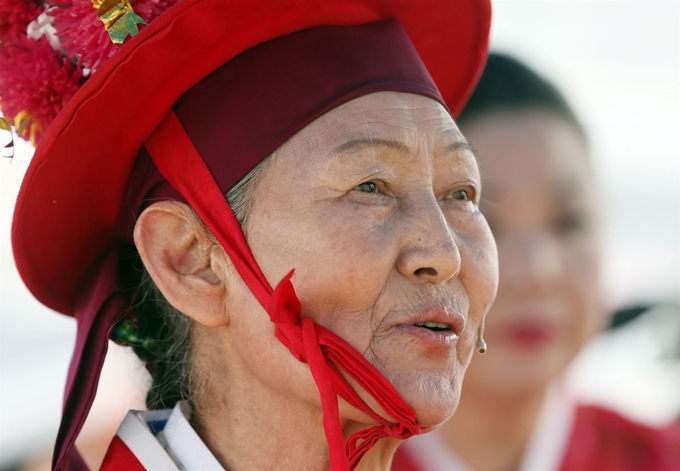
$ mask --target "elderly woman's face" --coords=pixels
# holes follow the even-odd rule
[[[295,268],[294,283],[304,314],[337,333],[374,364],[414,408],[422,425],[436,425],[448,417],[457,405],[464,372],[475,349],[478,328],[495,295],[497,283],[497,258],[495,245],[485,219],[479,211],[480,177],[476,159],[454,122],[441,105],[426,97],[385,91],[356,99],[324,115],[296,135],[278,151],[256,188],[247,225],[248,240],[254,256],[272,285]],[[243,327],[241,354],[255,363],[273,340],[271,323],[262,315],[235,318]],[[278,375],[296,375],[281,366],[258,363],[253,373],[278,388],[297,390],[296,377],[288,376],[282,383]],[[259,310],[251,299],[251,305],[231,306],[240,310]]]

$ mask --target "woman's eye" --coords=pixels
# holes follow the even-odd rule
[[[355,188],[355,189],[362,192],[371,193],[378,193],[378,189],[377,185],[373,182],[365,182],[360,184]]]
[[[560,217],[556,222],[556,231],[561,234],[568,234],[568,233],[584,231],[587,227],[587,223],[586,218],[579,214],[573,213],[567,213]]]
[[[471,199],[471,196],[468,190],[459,190],[452,193],[452,199],[462,201],[466,201]]]

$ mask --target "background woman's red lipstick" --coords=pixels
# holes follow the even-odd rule
[[[525,347],[538,347],[546,344],[554,338],[554,329],[547,325],[535,324],[520,324],[518,325],[510,326],[505,330],[506,336],[512,343]]]

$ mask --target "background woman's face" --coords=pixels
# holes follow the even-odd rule
[[[256,189],[247,228],[252,253],[273,286],[294,267],[293,282],[304,310],[302,314],[331,329],[365,356],[400,392],[424,425],[435,425],[448,418],[457,405],[463,374],[472,356],[481,320],[493,300],[497,286],[497,254],[487,223],[479,210],[480,180],[476,159],[448,113],[436,101],[416,95],[387,92],[362,97],[333,110],[305,128],[279,150]],[[260,382],[297,393],[298,372],[285,369],[280,362],[296,361],[286,352],[269,364],[262,361],[263,348],[278,351],[269,321],[249,314],[236,319],[243,331],[239,346],[241,358],[254,358],[254,372]],[[258,310],[254,303],[243,312]],[[311,381],[307,372],[304,381]]]
[[[466,380],[466,388],[502,395],[516,393],[545,384],[563,370],[586,340],[600,325],[602,318],[599,304],[598,271],[597,197],[584,139],[565,121],[545,111],[489,114],[476,118],[463,129],[469,141],[479,151],[485,191],[481,207],[492,229],[499,251],[500,281],[497,299],[487,318],[485,335],[490,353],[475,361]]]

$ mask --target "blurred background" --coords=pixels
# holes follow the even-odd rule
[[[603,1],[547,0],[521,1],[493,0],[492,48],[516,56],[547,77],[563,91],[584,124],[590,138],[605,211],[604,269],[602,282],[610,312],[619,311],[614,323],[634,319],[600,335],[582,352],[569,373],[569,385],[583,401],[609,406],[632,418],[650,424],[664,424],[680,414],[680,148],[680,1]],[[49,469],[51,449],[58,425],[63,390],[75,336],[75,322],[43,307],[32,298],[18,277],[12,256],[9,236],[13,205],[33,150],[20,140],[14,158],[0,161],[0,469]],[[126,349],[111,345],[97,400],[79,442],[90,451],[86,457],[93,465],[98,463],[116,428],[128,408],[142,408],[148,377],[145,370]]]

